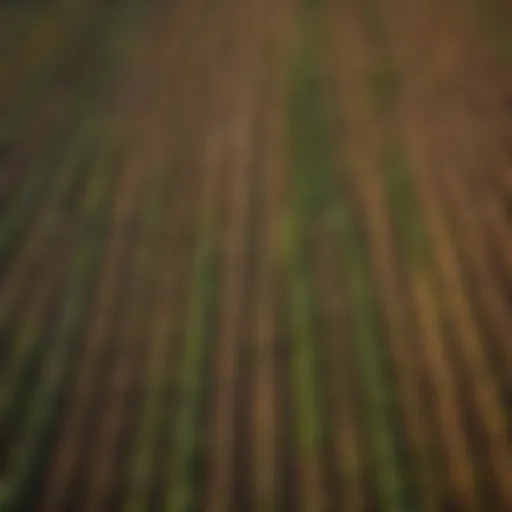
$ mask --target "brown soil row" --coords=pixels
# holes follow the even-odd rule
[[[166,139],[171,171],[169,183],[170,200],[173,204],[167,213],[162,242],[156,265],[161,285],[147,337],[151,344],[146,379],[147,383],[141,381],[141,390],[148,389],[153,381],[158,394],[149,405],[142,396],[141,414],[150,413],[147,407],[157,407],[147,440],[150,446],[140,446],[139,452],[133,452],[132,478],[127,477],[124,494],[125,506],[135,510],[148,506],[157,509],[166,507],[172,475],[173,455],[173,436],[178,409],[182,358],[186,336],[187,303],[183,299],[189,291],[194,245],[197,241],[197,222],[202,206],[212,207],[210,200],[217,200],[218,184],[213,183],[203,159],[205,155],[198,149],[204,141],[201,136],[208,122],[205,115],[213,89],[212,65],[209,44],[217,33],[215,24],[211,22],[209,9],[199,3],[189,3],[179,7],[180,31],[176,34],[180,43],[174,45],[175,51],[172,55],[176,60],[168,66],[167,71],[172,82],[172,89],[167,88],[168,106],[166,120],[160,136],[164,148]],[[141,471],[140,460],[145,462],[146,478],[137,477]],[[208,216],[214,217],[217,213],[209,211]]]
[[[437,449],[435,435],[429,421],[429,408],[425,407],[426,391],[422,378],[424,367],[421,349],[428,341],[418,337],[418,324],[422,319],[411,306],[414,290],[409,285],[411,261],[406,248],[398,246],[397,219],[392,217],[386,195],[388,175],[383,156],[396,137],[394,117],[379,115],[378,108],[371,95],[373,85],[370,81],[382,65],[391,65],[385,60],[386,49],[372,44],[376,35],[359,7],[351,3],[350,12],[340,13],[332,18],[349,20],[339,32],[341,38],[337,44],[336,66],[335,71],[337,90],[343,117],[348,130],[342,150],[344,158],[350,167],[349,183],[352,189],[356,207],[366,235],[385,332],[385,339],[388,344],[399,407],[398,412],[404,431],[404,439],[413,464],[414,477],[424,510],[437,510],[443,493],[435,455]]]
[[[404,34],[394,26],[396,37],[395,53],[406,70],[410,68],[409,88],[402,94],[403,132],[413,148],[423,144],[423,163],[415,156],[416,185],[421,196],[432,245],[433,256],[437,266],[438,292],[445,308],[449,329],[453,364],[459,383],[458,391],[465,416],[467,431],[479,463],[479,476],[483,477],[488,462],[495,479],[493,490],[485,489],[486,497],[500,500],[501,506],[506,508],[510,502],[510,474],[506,435],[506,421],[494,375],[489,365],[489,353],[493,341],[484,335],[473,315],[474,299],[484,292],[494,300],[487,308],[494,307],[500,300],[495,291],[489,291],[493,286],[491,273],[485,270],[486,263],[480,250],[485,241],[484,234],[478,232],[478,220],[470,218],[471,210],[478,208],[473,202],[469,202],[464,187],[471,177],[457,155],[469,144],[478,143],[469,139],[467,119],[459,115],[469,107],[461,103],[467,81],[472,79],[460,67],[465,61],[466,52],[473,48],[466,37],[467,29],[462,12],[453,7],[430,4],[430,21],[433,26],[441,27],[433,45],[432,35],[411,29]],[[398,1],[396,9],[406,13],[410,17],[401,20],[404,26],[418,27],[419,14],[407,9],[404,3]],[[428,38],[431,54],[423,57],[423,73],[413,73],[420,48],[425,48]],[[467,281],[468,272],[476,269],[480,279],[480,286],[475,288]],[[410,55],[401,49],[407,39]],[[485,447],[478,448],[477,431]],[[448,47],[451,59],[444,61]],[[499,309],[492,312],[495,320]],[[502,308],[501,320],[506,318]],[[483,478],[485,488],[490,484]],[[449,240],[452,234],[456,235],[455,240]],[[476,301],[485,310],[486,306]]]
[[[210,426],[208,433],[208,446],[205,502],[212,511],[232,510],[234,506],[235,483],[238,479],[235,466],[241,445],[236,442],[237,428],[237,388],[241,383],[239,379],[242,369],[239,364],[246,348],[244,315],[251,305],[247,279],[248,265],[248,236],[253,234],[247,232],[251,206],[251,192],[249,188],[252,181],[251,173],[256,172],[253,165],[253,146],[256,120],[257,92],[254,87],[259,81],[256,74],[259,70],[257,52],[261,43],[260,35],[262,29],[261,8],[252,3],[241,5],[227,1],[222,12],[226,17],[230,40],[238,42],[229,57],[226,72],[230,78],[225,93],[229,94],[231,101],[221,121],[221,129],[225,131],[224,150],[227,176],[225,182],[227,214],[226,223],[222,231],[221,267],[218,338],[212,360],[213,364]],[[246,499],[240,494],[236,498],[242,502]]]
[[[140,398],[140,376],[144,367],[145,345],[141,340],[146,339],[148,315],[152,307],[142,290],[135,287],[131,290],[132,300],[126,310],[131,321],[124,319],[119,341],[119,351],[113,362],[114,373],[110,386],[110,401],[103,402],[104,412],[93,445],[94,454],[91,460],[89,483],[85,493],[86,499],[83,509],[96,510],[109,503],[115,508],[123,499],[115,490],[123,490],[122,478],[117,477],[123,468],[122,460],[128,460],[135,430],[131,426],[136,421],[138,408],[133,405],[134,398]],[[169,130],[168,115],[172,115],[171,102],[176,101],[176,69],[183,62],[185,46],[179,46],[186,41],[186,33],[168,29],[170,19],[177,29],[186,30],[189,26],[185,23],[188,6],[175,9],[169,4],[160,11],[156,27],[152,27],[152,33],[156,36],[144,59],[151,64],[150,73],[145,73],[144,79],[154,84],[153,95],[147,85],[141,90],[147,95],[140,106],[149,114],[140,125],[147,127],[138,142],[141,148],[141,159],[136,161],[135,166],[140,170],[146,169],[155,172],[169,172],[164,161],[168,153],[168,140],[174,136]],[[131,274],[136,281],[138,273],[150,270],[144,267],[154,265],[153,256],[141,252],[138,270],[135,266]],[[134,251],[145,251],[141,241]],[[139,217],[144,214],[140,210]]]
[[[17,450],[18,425],[24,422],[24,416],[34,388],[38,386],[39,373],[43,365],[42,361],[52,349],[52,339],[47,336],[55,315],[56,309],[61,299],[60,291],[65,282],[73,241],[72,236],[61,235],[55,242],[51,257],[42,262],[40,272],[35,281],[35,285],[15,323],[19,328],[10,330],[9,334],[13,344],[10,351],[6,356],[8,364],[3,372],[0,382],[2,391],[0,395],[0,406],[4,414],[14,409],[14,416],[9,415],[0,429],[0,451],[1,457],[0,470],[4,470],[10,455]]]
[[[69,394],[69,406],[61,423],[58,446],[54,455],[41,504],[41,510],[63,510],[69,503],[74,508],[83,500],[86,487],[84,480],[90,468],[97,425],[95,418],[102,419],[102,404],[106,401],[103,387],[107,386],[107,374],[121,346],[113,328],[125,318],[123,311],[126,301],[127,282],[134,256],[134,227],[141,208],[140,187],[143,180],[144,159],[140,149],[147,124],[144,120],[145,110],[139,98],[145,81],[151,74],[153,61],[146,59],[150,53],[149,47],[144,54],[141,50],[126,74],[126,78],[131,78],[131,87],[122,94],[114,111],[118,131],[127,139],[123,149],[129,151],[122,160],[119,182],[113,204],[104,266],[99,275],[99,286],[91,319],[86,333],[78,371],[72,390]],[[137,128],[140,132],[126,133],[126,126]],[[159,13],[153,13],[154,18],[158,17]]]
[[[315,273],[319,290],[318,294],[319,306],[323,328],[322,334],[325,339],[326,379],[326,402],[329,412],[330,445],[328,449],[332,450],[330,456],[334,458],[334,481],[329,482],[331,494],[330,502],[335,509],[343,504],[343,509],[349,511],[366,510],[370,500],[365,489],[365,484],[361,421],[361,408],[357,405],[358,398],[354,384],[355,374],[351,365],[351,352],[348,344],[346,320],[346,299],[343,295],[343,282],[340,275],[339,252],[332,233],[327,226],[321,226],[318,231],[316,243],[316,258]]]
[[[253,360],[252,375],[252,400],[247,402],[252,408],[248,413],[251,429],[252,455],[250,459],[253,467],[250,500],[253,510],[270,512],[282,509],[280,482],[282,449],[279,442],[279,430],[283,415],[279,414],[277,388],[282,377],[277,371],[277,290],[279,274],[282,269],[279,240],[283,208],[286,161],[283,154],[283,145],[285,138],[285,120],[284,101],[287,51],[290,43],[290,5],[286,2],[267,2],[264,6],[263,16],[273,21],[268,24],[262,51],[261,80],[263,110],[261,124],[261,154],[260,167],[256,169],[261,189],[260,205],[252,205],[252,215],[259,216],[254,259],[259,259],[254,276],[254,307],[251,328],[253,335],[250,353]]]

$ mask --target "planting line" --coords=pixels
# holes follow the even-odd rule
[[[319,227],[316,236],[315,273],[318,287],[319,307],[322,312],[323,333],[326,341],[326,362],[327,402],[330,413],[332,448],[336,462],[333,492],[333,506],[341,507],[348,512],[363,510],[371,501],[366,491],[364,479],[365,463],[363,456],[362,418],[360,414],[354,382],[355,377],[351,362],[353,358],[350,349],[347,328],[347,308],[339,266],[338,252],[330,225],[326,223]]]
[[[95,297],[91,320],[85,333],[84,348],[79,367],[70,392],[71,399],[69,407],[65,414],[59,434],[60,441],[53,456],[41,503],[41,510],[54,511],[64,507],[78,474],[84,471],[78,466],[82,455],[87,454],[88,442],[92,434],[91,423],[94,423],[94,404],[102,399],[103,392],[101,388],[105,378],[101,369],[110,353],[114,350],[115,343],[109,341],[113,334],[114,325],[120,314],[124,297],[123,292],[127,282],[126,275],[131,263],[130,242],[126,235],[126,226],[132,224],[137,214],[138,208],[137,194],[139,189],[141,177],[135,162],[130,162],[128,156],[123,164],[117,192],[113,201],[112,218],[109,222],[109,233],[104,264],[99,274],[99,287]],[[140,62],[136,61],[125,74],[129,77],[136,77],[133,87],[137,89],[137,79],[142,80],[144,69],[140,70]],[[138,125],[138,120],[134,118],[130,111],[131,117],[114,112],[114,118],[121,126]],[[129,89],[123,97],[129,97]]]
[[[205,380],[203,376],[207,363],[206,358],[209,335],[208,324],[212,321],[214,304],[217,292],[217,259],[214,235],[218,218],[219,177],[222,171],[221,164],[221,146],[214,130],[207,135],[203,164],[204,172],[201,187],[201,207],[198,218],[196,243],[188,298],[183,350],[179,386],[180,401],[176,411],[171,448],[172,458],[170,477],[165,509],[174,512],[190,510],[198,498],[194,480],[194,463],[199,455],[201,444],[201,433],[199,424],[204,393]]]
[[[324,416],[320,401],[321,393],[319,367],[320,356],[315,347],[317,314],[313,287],[310,249],[307,243],[319,198],[315,193],[314,185],[322,178],[314,174],[315,167],[322,173],[326,173],[324,150],[325,141],[323,137],[325,129],[321,124],[321,91],[316,67],[313,63],[314,47],[307,33],[308,27],[301,27],[299,47],[294,59],[295,65],[291,75],[288,123],[291,158],[291,202],[286,236],[287,240],[286,258],[288,270],[289,306],[289,325],[292,342],[291,367],[293,409],[295,418],[296,448],[298,452],[299,505],[303,511],[327,510],[327,493],[322,452],[324,437]]]
[[[72,367],[71,363],[85,316],[91,294],[94,288],[94,276],[101,259],[104,239],[104,233],[101,227],[108,210],[109,193],[112,188],[112,159],[113,155],[110,149],[101,154],[88,186],[82,206],[83,223],[82,228],[82,237],[73,257],[69,277],[54,334],[54,348],[43,363],[43,371],[41,385],[34,398],[34,404],[29,413],[29,418],[23,431],[19,448],[10,456],[8,473],[2,477],[0,488],[0,510],[5,511],[21,510],[29,497],[45,461],[56,420],[60,412],[60,406],[66,384],[69,380]]]
[[[171,312],[174,310],[172,293],[175,286],[175,270],[172,260],[159,258],[161,265],[158,275],[159,285],[155,280],[157,274],[153,271],[152,286],[159,288],[155,298],[156,310],[151,316],[152,321],[148,334],[149,341],[148,358],[145,374],[142,398],[141,414],[142,418],[137,423],[133,453],[130,459],[131,464],[125,498],[123,498],[125,510],[133,512],[146,510],[149,505],[155,458],[154,436],[158,423],[161,418],[166,380],[165,372],[167,368],[167,352],[171,337],[173,320]],[[163,224],[169,221],[163,194],[165,183],[168,179],[165,169],[159,179],[155,180],[159,189],[154,191],[153,212],[157,226],[147,226],[152,232],[147,235],[153,239],[153,258],[157,255],[156,246],[163,233],[168,230]],[[164,249],[161,254],[168,256]]]
[[[438,278],[444,291],[443,306],[455,335],[455,341],[459,348],[459,358],[463,361],[463,366],[471,377],[470,382],[473,405],[477,409],[488,438],[495,447],[507,446],[505,438],[505,419],[503,410],[499,401],[495,383],[488,366],[477,327],[471,314],[471,307],[460,274],[460,266],[443,215],[443,209],[439,202],[439,196],[432,182],[431,174],[419,161],[414,167],[414,176],[425,216]],[[497,458],[503,460],[504,454]],[[411,140],[410,144],[419,144]],[[412,139],[412,132],[408,135]]]
[[[16,406],[19,399],[17,391],[22,384],[26,369],[37,357],[39,353],[37,346],[40,336],[37,321],[34,326],[30,313],[34,313],[29,307],[29,312],[25,315],[22,329],[14,335],[12,343],[12,354],[8,362],[6,370],[0,378],[0,425],[8,425],[12,407]],[[58,202],[66,191],[71,181],[76,175],[76,167],[83,163],[82,161],[92,142],[93,126],[90,122],[84,131],[79,131],[75,140],[69,151],[61,168],[56,172],[59,176],[55,187],[51,192],[50,202]],[[60,220],[59,211],[55,209],[43,213],[38,219],[35,226],[40,229],[40,236],[47,241],[50,239],[50,234],[45,232],[45,228],[55,231]],[[0,326],[8,321],[12,310],[1,308],[0,313]],[[9,301],[9,295],[4,296],[8,306],[13,303]],[[8,295],[11,290],[7,288],[6,292]],[[29,245],[28,249],[34,249]],[[38,256],[37,252],[34,257]]]
[[[41,206],[42,211],[30,227],[30,231],[24,239],[16,257],[0,285],[0,325],[4,325],[12,316],[16,307],[22,298],[24,291],[33,277],[33,272],[41,263],[41,258],[49,247],[49,241],[53,240],[63,222],[62,207],[70,188],[85,175],[84,160],[93,141],[93,123],[87,118],[72,139],[56,172],[54,172],[55,180],[46,200],[46,204]]]
[[[11,336],[13,347],[4,372],[0,397],[0,475],[4,470],[10,453],[15,449],[20,426],[24,421],[24,413],[30,408],[31,396],[37,383],[39,366],[44,357],[51,349],[53,340],[49,336],[49,329],[53,320],[62,284],[69,266],[68,260],[71,250],[69,240],[61,239],[56,242],[56,249],[60,252],[57,259],[54,254],[52,259],[46,263],[42,277],[28,303],[18,331]]]
[[[451,220],[457,222],[453,226],[459,235],[457,240],[460,245],[459,261],[463,270],[471,272],[476,284],[475,292],[485,300],[477,303],[488,315],[491,331],[497,337],[494,345],[497,367],[501,372],[501,377],[494,378],[492,359],[488,354],[489,348],[483,336],[483,331],[471,315],[472,305],[468,299],[464,314],[469,324],[466,328],[471,328],[471,337],[464,331],[463,341],[468,359],[466,367],[471,384],[479,388],[478,378],[484,378],[486,382],[485,390],[475,391],[475,406],[485,431],[487,442],[486,457],[488,456],[503,499],[506,506],[512,506],[512,455],[508,441],[506,416],[499,392],[502,385],[505,390],[512,388],[512,352],[509,346],[511,327],[509,307],[503,303],[490,269],[486,264],[485,254],[478,236],[478,222],[472,216],[473,206],[464,195],[463,182],[457,179],[450,157],[454,151],[447,152],[443,145],[444,139],[438,138],[436,143],[441,149],[442,164],[438,166],[439,173],[433,179],[439,197],[444,197],[447,215],[453,216]],[[469,287],[465,286],[466,295]]]
[[[212,377],[214,385],[212,392],[206,476],[205,502],[212,511],[225,511],[234,506],[235,488],[235,443],[237,411],[236,406],[239,358],[243,353],[242,336],[244,310],[247,306],[248,238],[247,228],[250,215],[250,185],[254,171],[252,142],[255,132],[257,94],[253,85],[259,83],[255,74],[258,70],[258,45],[260,32],[262,28],[261,12],[253,1],[243,5],[230,1],[224,7],[229,10],[229,36],[243,42],[230,57],[227,73],[231,82],[223,93],[231,96],[231,102],[223,120],[226,139],[223,148],[227,160],[226,191],[226,211],[224,245],[222,249],[222,263],[223,275],[220,283],[218,340],[213,357]]]
[[[153,185],[155,177],[149,176],[143,179],[145,201],[140,213],[141,220],[135,241],[135,254],[130,276],[130,282],[128,290],[128,301],[121,329],[119,342],[119,353],[111,365],[106,387],[103,412],[99,421],[99,431],[93,448],[92,465],[84,502],[82,506],[84,511],[106,510],[109,506],[113,487],[119,469],[116,465],[118,451],[126,424],[134,419],[128,417],[128,408],[132,406],[133,392],[136,387],[137,377],[144,358],[144,333],[152,303],[146,299],[147,291],[154,283],[155,274],[154,255],[155,244],[149,233],[156,208]],[[144,162],[139,162],[138,169],[145,168]]]
[[[354,90],[346,90],[342,97],[348,102],[341,105],[348,116],[344,124],[352,129],[345,135],[349,163],[354,171],[345,170],[346,175],[339,180],[342,196],[332,208],[330,215],[333,228],[340,243],[344,267],[347,310],[351,342],[351,351],[357,365],[364,403],[365,427],[370,444],[368,453],[379,506],[391,511],[408,509],[416,504],[410,504],[410,484],[400,452],[391,381],[393,376],[387,374],[387,357],[381,346],[381,324],[392,331],[390,336],[396,335],[400,326],[393,324],[399,312],[387,310],[381,321],[376,309],[377,305],[373,295],[372,262],[381,293],[388,294],[390,286],[394,287],[391,271],[392,263],[391,248],[384,255],[388,254],[387,261],[371,261],[366,252],[381,254],[387,243],[384,238],[386,230],[385,217],[377,218],[375,204],[369,209],[368,192],[373,193],[372,199],[379,199],[371,174],[360,174],[360,169],[369,169],[370,163],[367,145],[372,136],[371,125],[362,127],[355,121],[362,115],[370,115],[363,99],[353,93],[358,87],[355,75],[340,74],[347,66],[338,66],[337,84],[354,87]],[[353,30],[358,22],[350,23],[355,14],[337,12],[337,17],[348,21],[343,26],[343,43],[338,44],[338,49],[348,44],[354,61],[348,63],[356,73],[364,69],[356,59],[365,59],[365,54],[357,35]],[[370,232],[369,249],[361,243],[356,212],[360,214]],[[396,359],[402,349],[394,345],[390,356],[394,367],[407,370],[407,363]],[[354,195],[358,210],[352,210],[348,200],[343,201],[343,196],[349,193]],[[410,380],[399,384],[399,392],[412,393]],[[412,405],[411,396],[402,396],[401,405]],[[366,145],[363,150],[363,137]],[[355,10],[355,6],[346,7]],[[389,339],[395,343],[398,339]],[[411,429],[416,429],[417,423]]]
[[[207,468],[208,444],[203,408],[207,407],[205,400],[206,395],[211,396],[212,391],[206,389],[211,372],[210,359],[215,350],[214,342],[218,339],[216,314],[217,308],[219,255],[216,237],[222,221],[222,187],[225,172],[223,168],[226,150],[226,134],[218,119],[227,96],[231,91],[229,67],[226,70],[231,52],[221,58],[223,45],[231,34],[230,1],[219,6],[211,17],[204,43],[206,48],[204,60],[206,66],[202,81],[208,85],[206,101],[203,106],[208,116],[204,123],[204,144],[199,165],[201,170],[200,205],[197,222],[197,238],[188,294],[186,319],[181,360],[181,370],[178,376],[178,402],[172,427],[171,450],[171,463],[165,508],[170,511],[183,511],[211,503],[208,494],[202,487],[204,477],[208,478]],[[223,70],[217,69],[220,61]],[[209,14],[204,12],[206,22]]]
[[[154,212],[155,221],[161,217],[160,233],[156,238],[160,242],[159,269],[159,284],[154,283],[157,290],[156,307],[151,316],[151,324],[148,330],[149,350],[144,382],[142,404],[142,418],[136,428],[133,452],[130,457],[130,468],[126,476],[126,489],[123,498],[123,509],[134,512],[146,510],[158,502],[159,506],[162,480],[161,461],[167,458],[167,454],[157,453],[159,438],[169,415],[173,416],[174,406],[167,403],[167,391],[176,378],[174,374],[175,364],[172,357],[177,353],[176,337],[179,330],[182,306],[178,304],[176,294],[183,291],[184,281],[179,272],[190,265],[183,260],[189,255],[187,250],[177,248],[174,241],[180,232],[190,232],[189,222],[180,215],[180,209],[188,212],[191,208],[190,190],[177,190],[181,185],[180,180],[171,180],[171,174],[167,169],[158,180],[161,203]],[[203,67],[195,54],[202,51],[195,33],[198,29],[198,13],[189,6],[182,12],[174,12],[174,18],[181,30],[175,31],[174,37],[180,41],[181,47],[175,42],[168,47],[180,50],[165,60],[173,62],[165,68],[166,78],[162,80],[166,85],[162,91],[167,101],[172,100],[172,104],[161,107],[160,112],[168,113],[162,121],[163,127],[160,131],[163,145],[170,139],[172,158],[178,168],[176,153],[180,142],[186,147],[186,130],[194,121],[201,108],[196,99],[197,91],[189,86],[190,74],[182,71],[176,80],[176,67],[184,62],[183,48],[195,66]],[[176,202],[170,209],[164,203],[166,198],[161,194],[169,188],[170,183],[175,190],[172,195]],[[173,94],[168,94],[170,86]],[[200,88],[206,85],[201,81]],[[194,110],[189,106],[194,103]]]
[[[4,213],[0,226],[0,262],[2,273],[6,272],[5,267],[19,242],[20,237],[27,228],[37,208],[47,193],[52,189],[59,174],[54,172],[50,174],[50,169],[56,164],[61,156],[61,147],[71,143],[73,134],[71,120],[70,118],[58,128],[57,132],[53,134],[51,140],[45,149],[44,153],[38,161],[34,163],[34,168],[28,171],[29,176],[22,188],[17,195],[8,211]]]
[[[59,440],[43,495],[41,509],[49,512],[63,508],[80,462],[84,440],[88,438],[89,417],[94,402],[102,399],[98,392],[104,378],[100,370],[101,365],[109,350],[109,337],[113,336],[114,321],[120,316],[121,301],[127,270],[130,266],[131,258],[128,250],[130,245],[123,228],[135,216],[137,207],[136,195],[139,189],[138,175],[133,166],[126,166],[121,172],[120,183],[113,203],[105,261],[102,269],[99,273],[99,287],[84,342],[84,350],[70,394],[71,398],[69,409],[66,413],[59,435]]]
[[[123,439],[130,443],[131,427],[126,426],[135,421],[130,416],[129,409],[132,405],[133,397],[137,392],[138,377],[146,360],[146,344],[141,344],[150,317],[151,305],[145,296],[156,281],[154,260],[156,253],[156,241],[151,239],[149,232],[157,229],[156,223],[161,222],[153,194],[158,191],[158,176],[144,178],[149,195],[148,200],[140,213],[142,218],[139,226],[141,235],[137,246],[127,308],[127,317],[120,335],[118,356],[114,362],[111,377],[107,383],[108,391],[104,405],[104,414],[100,421],[94,447],[83,509],[94,511],[107,507],[113,498],[117,485],[122,479],[115,476],[119,472],[118,455],[125,449]],[[165,145],[164,138],[148,139],[151,135],[151,128],[160,128],[160,133],[165,133],[165,125],[169,109],[166,103],[170,99],[169,86],[165,89],[165,79],[171,77],[168,65],[169,53],[174,47],[173,31],[167,32],[154,30],[156,36],[153,42],[158,48],[161,67],[157,66],[154,81],[162,87],[152,99],[152,103],[142,112],[143,122],[147,129],[141,142],[142,146],[140,157],[135,163],[140,173],[148,167],[154,169],[162,155],[162,149]],[[160,13],[161,18],[156,21],[158,29],[165,20],[169,20],[169,14],[164,11]],[[159,167],[153,173],[169,173],[168,169]]]
[[[434,143],[438,151],[433,155],[437,160],[433,162],[436,172],[432,172],[419,162],[414,174],[417,188],[421,195],[430,235],[440,278],[444,284],[446,311],[453,334],[458,357],[464,364],[460,365],[460,374],[465,377],[464,381],[471,391],[469,400],[473,413],[477,414],[485,444],[479,455],[490,462],[498,493],[507,508],[511,503],[511,483],[512,471],[506,427],[506,418],[488,356],[482,333],[472,314],[473,310],[461,271],[469,263],[478,263],[480,273],[484,272],[485,262],[475,239],[470,247],[467,237],[472,235],[475,226],[468,222],[472,205],[463,203],[464,193],[455,173],[462,172],[452,167],[459,162],[453,160],[453,145],[448,149],[446,137],[455,130],[453,124],[457,110],[457,104],[449,104],[442,113],[445,117],[433,122],[436,113],[431,110],[427,113],[424,108],[412,103],[414,88],[407,97],[411,103],[403,105],[403,132],[412,144],[419,144],[418,139],[421,135],[428,140],[432,151]],[[450,242],[447,226],[443,224],[443,217],[457,212],[466,219],[460,217],[457,226],[458,240],[465,244],[465,254],[458,253],[455,243]],[[427,126],[433,135],[418,131],[417,126]],[[397,55],[403,43],[397,40]],[[417,88],[421,84],[411,81],[411,86]],[[476,250],[476,254],[469,254],[469,249]],[[480,288],[477,293],[488,293]],[[443,6],[439,4],[438,9],[442,12]],[[420,118],[413,117],[414,111]],[[458,126],[466,126],[462,121]],[[457,27],[455,20],[453,29]],[[444,199],[444,204],[439,204]]]
[[[254,364],[251,424],[254,432],[252,458],[254,462],[253,491],[255,510],[261,512],[276,512],[280,507],[282,493],[279,488],[279,460],[280,448],[278,439],[279,415],[278,405],[277,347],[277,289],[278,275],[283,263],[279,251],[279,227],[283,214],[285,162],[283,152],[283,144],[285,140],[284,111],[285,74],[283,63],[289,44],[290,5],[286,1],[275,4],[269,3],[267,13],[272,20],[267,35],[266,50],[269,59],[267,80],[273,85],[271,91],[266,97],[264,125],[262,168],[262,198],[261,227],[259,233],[259,250],[261,261],[256,277],[253,350]]]

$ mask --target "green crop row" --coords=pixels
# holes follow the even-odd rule
[[[409,478],[402,463],[397,436],[398,431],[395,419],[392,379],[387,370],[387,360],[381,339],[380,321],[374,296],[368,252],[357,227],[357,222],[348,200],[335,206],[331,214],[331,222],[339,241],[345,273],[346,290],[352,355],[357,365],[364,400],[365,420],[375,481],[382,510],[393,511],[405,510],[405,498],[407,491]]]
[[[190,288],[182,364],[179,389],[180,397],[174,425],[172,444],[172,465],[166,505],[166,511],[181,512],[191,510],[197,497],[194,486],[196,481],[197,460],[201,457],[203,441],[200,428],[200,419],[206,388],[205,374],[206,368],[209,336],[212,331],[212,321],[217,290],[217,260],[214,235],[207,220],[204,220],[199,229],[199,237],[195,253]]]
[[[129,485],[125,502],[125,509],[133,512],[147,510],[153,473],[155,438],[159,419],[164,406],[163,402],[164,396],[165,373],[156,371],[151,365],[154,361],[153,353],[159,354],[160,358],[165,352],[161,347],[169,343],[168,332],[154,332],[150,326],[148,331],[149,347],[149,358],[142,401],[142,412],[135,439],[133,456],[129,476]],[[162,249],[161,241],[166,229],[166,225],[169,221],[168,217],[169,207],[165,193],[171,180],[172,174],[166,167],[157,171],[150,185],[146,205],[143,212],[146,237],[152,262],[148,261],[151,273],[149,277],[152,287],[159,288],[157,269],[161,265],[170,264],[157,256],[158,248]],[[164,276],[168,275],[170,270],[161,270]]]
[[[294,80],[297,85],[292,98],[290,125],[292,133],[293,163],[296,187],[295,191],[297,223],[305,235],[316,219],[323,217],[329,219],[329,228],[339,242],[347,300],[351,353],[357,368],[364,399],[365,425],[369,442],[375,483],[383,510],[396,511],[407,509],[405,502],[409,480],[401,459],[394,405],[394,391],[380,332],[380,320],[375,303],[368,250],[351,206],[347,191],[342,188],[348,177],[337,180],[327,107],[324,102],[325,90],[322,86],[323,77],[317,65],[322,54],[320,50],[321,16],[313,4],[309,3],[305,22],[306,46],[299,59]],[[320,413],[314,410],[314,395],[306,388],[314,385],[306,370],[314,358],[310,344],[311,329],[308,325],[307,289],[303,279],[296,282],[296,336],[299,342],[296,348],[297,384],[309,405],[304,407],[304,426],[305,438],[313,437],[321,428],[313,422],[307,423],[306,416]]]
[[[291,371],[293,408],[295,412],[295,426],[299,463],[306,479],[300,482],[301,506],[304,510],[324,510],[325,498],[322,487],[323,450],[325,434],[324,415],[321,398],[323,394],[320,365],[321,357],[317,326],[318,318],[317,303],[312,284],[311,251],[311,236],[315,225],[330,193],[323,175],[329,168],[328,134],[323,111],[320,104],[322,95],[321,79],[316,65],[317,5],[309,2],[303,6],[303,18],[297,51],[291,72],[289,87],[288,126],[291,163],[291,205],[285,235],[287,244],[286,257],[288,269],[289,311],[289,324],[291,331]]]

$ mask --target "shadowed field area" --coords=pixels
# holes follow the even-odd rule
[[[0,512],[206,511],[217,512],[337,511],[356,512],[509,512],[512,508],[512,6],[505,0],[81,0],[0,0]]]

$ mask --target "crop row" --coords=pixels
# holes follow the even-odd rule
[[[19,445],[13,449],[10,455],[7,473],[2,476],[1,489],[0,510],[21,510],[38,475],[46,455],[51,437],[52,428],[58,415],[63,394],[71,374],[72,360],[79,334],[84,320],[83,311],[87,310],[87,306],[93,289],[94,277],[101,259],[110,193],[113,184],[112,159],[115,146],[101,151],[91,177],[81,208],[82,232],[80,241],[77,245],[72,260],[68,281],[62,299],[57,322],[53,333],[54,341],[53,349],[44,362],[41,385],[33,399],[28,419],[22,432]]]

